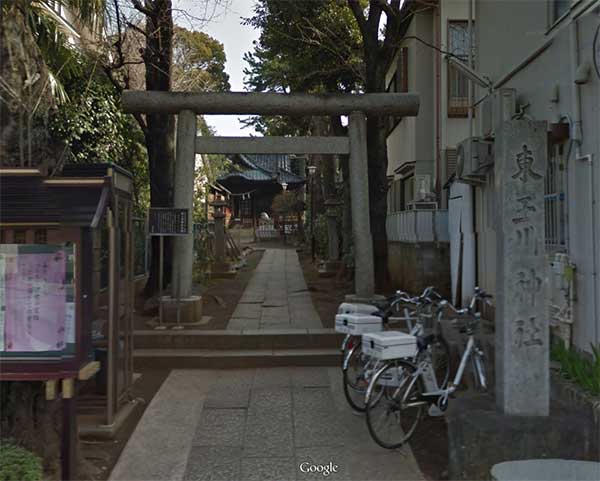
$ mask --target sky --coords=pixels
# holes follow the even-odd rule
[[[253,0],[229,0],[229,4],[226,10],[221,8],[217,10],[216,15],[208,24],[202,26],[201,30],[223,43],[226,55],[226,71],[230,77],[231,91],[243,91],[243,70],[246,65],[243,59],[244,53],[253,49],[253,41],[258,39],[259,31],[241,24],[241,17],[248,17],[252,16]],[[216,129],[217,136],[242,136],[259,135],[251,128],[244,128],[235,115],[225,116],[206,116],[207,123]],[[188,12],[195,17],[205,17],[205,0],[180,0],[174,2],[174,8],[179,8]],[[190,28],[190,20],[183,15],[174,13],[175,22],[186,28]]]

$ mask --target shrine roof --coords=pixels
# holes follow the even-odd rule
[[[67,175],[52,177],[9,175],[0,177],[0,224],[23,224],[24,228],[28,223],[35,224],[58,224],[84,226],[91,226],[97,212],[103,212],[108,195],[103,192],[110,187],[104,178],[104,174],[110,164],[97,164],[74,169],[66,169]],[[83,177],[84,171],[91,175]]]
[[[291,169],[291,161],[289,155],[269,154],[253,155],[239,154],[230,158],[241,170],[233,171],[225,174],[217,179],[218,182],[226,184],[230,181],[238,181],[263,184],[268,183],[286,183],[292,186],[297,185],[301,185],[305,182],[305,178],[292,172]]]

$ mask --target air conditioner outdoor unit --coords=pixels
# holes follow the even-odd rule
[[[505,88],[497,90],[486,98],[481,102],[478,114],[479,122],[479,130],[483,139],[492,139],[495,135],[495,129],[506,120],[510,120],[516,111],[516,89]]]
[[[464,140],[457,147],[457,156],[456,179],[464,182],[475,183],[484,182],[486,173],[493,164],[493,143],[477,137],[473,137]]]

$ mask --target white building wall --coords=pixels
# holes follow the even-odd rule
[[[404,118],[388,136],[388,176],[394,175],[394,170],[407,162],[416,162],[415,170],[417,174],[431,175],[432,188],[435,184],[437,148],[440,152],[440,167],[444,159],[444,151],[449,148],[453,148],[468,135],[468,122],[466,118],[448,118],[447,97],[447,63],[442,59],[440,73],[440,99],[437,98],[436,80],[437,58],[435,50],[419,41],[410,38],[401,43],[408,48],[408,64],[409,90],[418,92],[421,96],[420,112],[416,118]],[[436,29],[440,29],[441,50],[446,50],[448,35],[448,20],[468,20],[468,4],[466,0],[446,0],[440,3],[439,16],[436,16],[433,9],[415,16],[407,32],[406,37],[417,37],[433,45],[436,40]],[[440,137],[438,146],[436,140],[436,124],[437,108],[440,116]],[[391,69],[387,72],[386,81],[387,85],[395,71],[396,60],[393,60]]]
[[[394,176],[394,171],[407,162],[413,162],[416,158],[416,133],[417,117],[406,117],[401,120],[390,133],[387,139],[388,167],[387,176]],[[408,87],[409,91],[413,91],[418,82],[416,63],[416,57],[413,51],[414,41],[403,41],[402,46],[408,47],[408,65],[407,69],[408,75]],[[386,85],[388,85],[391,79],[396,73],[399,52],[397,53],[386,75]],[[417,35],[417,27],[415,22],[411,22],[406,35],[412,37]],[[420,114],[424,106],[420,105],[419,114]]]
[[[391,132],[387,140],[388,162],[388,176],[394,175],[394,170],[407,162],[415,161],[416,155],[416,117],[408,117],[403,119]]]
[[[517,89],[517,103],[521,105],[530,104],[525,113],[535,119],[556,122],[561,115],[573,116],[573,88],[570,61],[572,57],[568,19],[550,27],[547,3],[538,1],[478,0],[476,8],[478,16],[476,40],[480,48],[478,71],[496,82],[547,41],[549,46],[501,87]],[[593,155],[592,167],[586,162],[575,159],[574,148],[566,164],[569,179],[567,197],[569,222],[568,236],[569,240],[568,253],[575,266],[576,299],[574,305],[573,343],[583,350],[590,350],[590,343],[600,344],[600,321],[597,304],[600,300],[600,284],[597,279],[600,268],[600,193],[600,169],[598,165],[600,153],[600,80],[592,70],[589,82],[581,86],[583,131],[581,153]],[[580,60],[592,62],[592,38],[600,21],[599,14],[591,13],[579,18]],[[477,229],[483,231],[494,214],[486,211],[486,202],[490,199],[489,189],[478,189],[478,214]],[[495,258],[495,244],[484,236],[479,245],[479,260]],[[494,276],[494,272],[480,261],[479,276],[489,282]],[[595,192],[597,207],[592,206],[592,187]],[[590,2],[579,2],[578,8]],[[558,102],[552,101],[557,91]]]

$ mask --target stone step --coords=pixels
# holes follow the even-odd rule
[[[277,349],[331,349],[340,348],[344,336],[333,329],[297,329],[273,329],[255,330],[251,329],[237,330],[139,330],[134,332],[134,349],[195,349],[228,350]]]
[[[134,355],[134,369],[196,369],[200,368],[215,369],[266,367],[311,366],[339,366],[341,362],[341,354],[339,348],[327,349],[266,349],[236,350],[210,349],[135,349]]]

